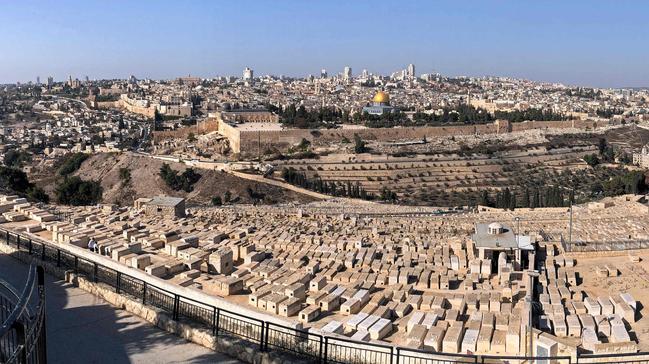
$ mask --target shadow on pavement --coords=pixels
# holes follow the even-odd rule
[[[239,363],[239,361],[213,351],[156,328],[143,320],[127,312],[113,307],[101,299],[54,277],[46,275],[47,329],[48,362],[54,363]],[[0,276],[19,290],[24,286],[28,266],[6,254],[0,254]]]

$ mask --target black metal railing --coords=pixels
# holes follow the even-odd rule
[[[264,351],[291,355],[312,363],[389,364],[509,363],[554,363],[558,364],[585,363],[622,363],[649,364],[649,353],[616,354],[610,355],[582,355],[573,360],[569,357],[535,357],[455,354],[398,347],[393,345],[354,341],[340,336],[325,336],[284,326],[250,317],[197,301],[180,295],[135,277],[74,254],[52,244],[0,228],[0,241],[43,261],[66,270],[72,270],[92,281],[110,287],[117,293],[125,295],[169,314],[175,320],[192,324],[210,331],[214,337],[228,336],[244,340]]]
[[[630,240],[608,241],[579,241],[567,242],[562,238],[561,242],[565,252],[593,252],[616,251],[639,250],[649,248],[649,240]]]
[[[474,355],[441,353],[427,351],[408,348],[397,348],[397,354],[400,359],[399,364],[440,364],[463,363],[479,363],[479,357]]]
[[[32,264],[29,268],[27,280],[21,294],[5,281],[0,279],[0,364],[20,364],[25,363],[38,364],[47,362],[45,318],[45,303],[44,272],[42,267]]]

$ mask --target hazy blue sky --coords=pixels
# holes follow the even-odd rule
[[[125,78],[132,74],[140,78],[171,78],[188,74],[210,77],[218,75],[239,75],[245,66],[253,68],[256,74],[317,75],[323,66],[333,75],[349,64],[357,75],[362,69],[387,74],[414,62],[418,74],[435,71],[448,75],[497,75],[602,87],[649,86],[649,1],[599,0],[528,1],[464,0],[443,1],[285,0],[250,1],[112,0],[107,1],[73,0],[41,1],[9,0],[0,2],[0,83],[33,80],[39,75],[43,81],[49,74],[60,80],[68,77]]]

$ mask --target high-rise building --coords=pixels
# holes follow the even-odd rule
[[[243,72],[243,80],[246,81],[252,81],[254,76],[253,70],[248,67],[246,67]]]
[[[343,78],[345,81],[349,81],[352,77],[352,71],[351,67],[345,65],[343,73]]]
[[[322,69],[321,70],[320,78],[327,78],[328,75],[327,74],[326,68],[325,70],[324,68]]]
[[[41,82],[40,81],[40,76],[37,76],[36,79],[36,85],[40,86]]]
[[[406,78],[410,79],[414,79],[415,77],[415,66],[414,64],[410,64],[407,66],[406,73]]]
[[[369,77],[369,73],[368,73],[367,69],[363,69],[362,72],[362,77],[363,79],[367,79]]]
[[[47,79],[47,87],[50,88],[53,86],[54,81],[52,76],[49,76]]]

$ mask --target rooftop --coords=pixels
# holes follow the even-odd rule
[[[169,206],[171,207],[176,206],[184,201],[184,199],[182,198],[163,196],[156,196],[158,197],[154,197],[146,204],[152,205],[165,206]]]
[[[477,223],[475,226],[475,233],[472,238],[477,248],[500,249],[517,249],[518,247],[514,233],[509,227],[502,225],[503,231],[501,234],[489,234],[489,226],[494,223],[489,224],[485,223]]]

